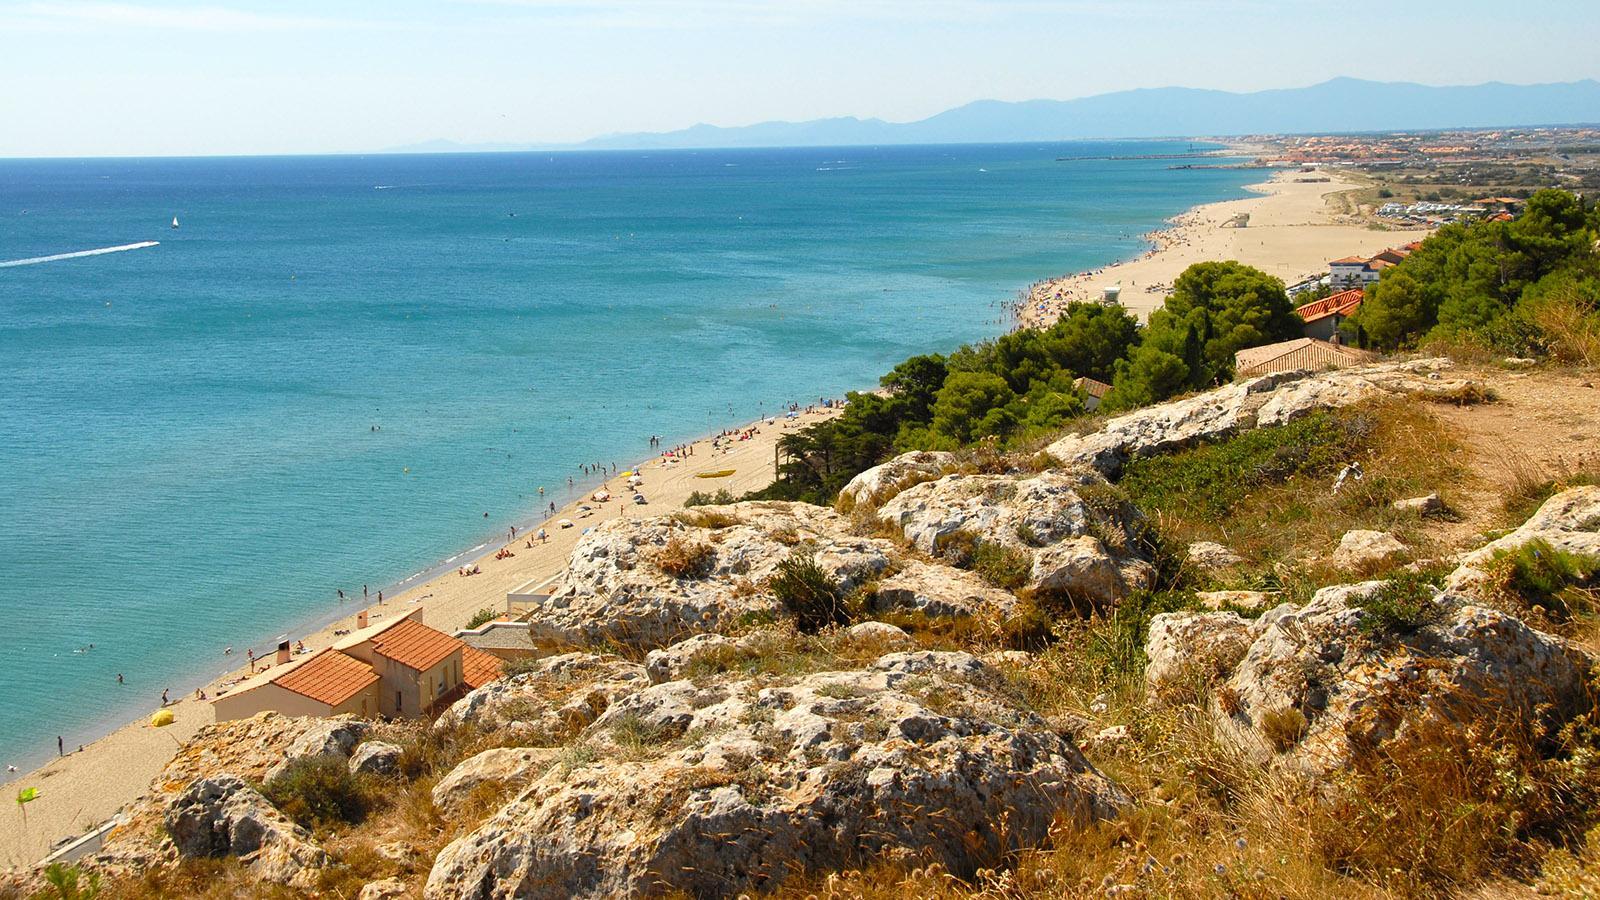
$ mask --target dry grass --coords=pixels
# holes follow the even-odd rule
[[[715,557],[715,549],[708,544],[684,539],[674,535],[667,543],[652,554],[649,560],[663,573],[678,579],[691,579],[703,577],[709,569]]]

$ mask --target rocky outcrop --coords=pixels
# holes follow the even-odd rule
[[[854,642],[876,648],[890,648],[903,649],[914,645],[914,641],[906,631],[894,625],[876,621],[864,621],[851,626],[846,630],[847,637]]]
[[[916,451],[898,456],[880,465],[870,468],[854,477],[840,492],[837,503],[842,511],[848,512],[855,508],[879,506],[907,487],[917,482],[936,479],[955,466],[956,458],[953,453],[938,451]]]
[[[959,617],[1006,618],[1013,614],[1018,599],[1010,592],[994,587],[975,574],[946,566],[909,562],[899,571],[877,583],[872,611],[880,613],[891,611],[918,613],[934,618]]]
[[[584,653],[570,653],[543,658],[529,671],[494,681],[465,695],[442,714],[432,727],[440,732],[469,727],[487,731],[507,729],[524,742],[551,746],[562,742],[592,722],[616,699],[641,689],[651,682],[643,666],[615,657]]]
[[[699,634],[667,647],[650,651],[645,660],[645,668],[651,680],[658,683],[684,678],[693,664],[721,656],[737,655],[739,651],[739,642],[733,638],[716,634]]]
[[[1229,606],[1249,610],[1255,610],[1266,606],[1273,595],[1265,591],[1247,590],[1219,590],[1215,591],[1197,591],[1195,597],[1206,609],[1219,610]]]
[[[1151,625],[1148,678],[1155,684],[1192,666],[1224,661],[1245,638],[1249,646],[1213,693],[1219,718],[1240,745],[1264,758],[1275,756],[1310,772],[1324,772],[1343,766],[1353,753],[1394,738],[1432,717],[1458,720],[1493,709],[1516,717],[1547,715],[1558,721],[1576,710],[1584,693],[1588,658],[1560,638],[1534,630],[1516,618],[1443,593],[1433,600],[1416,628],[1380,620],[1364,605],[1386,585],[1382,581],[1322,589],[1304,606],[1281,605],[1251,624],[1225,613],[1159,615]]]
[[[356,900],[402,900],[410,895],[410,888],[405,882],[397,878],[389,878],[371,882],[364,885]]]
[[[1445,510],[1444,504],[1437,492],[1423,496],[1392,501],[1391,506],[1395,511],[1412,513],[1422,516],[1435,515]]]
[[[328,864],[328,856],[311,842],[310,834],[284,817],[260,794],[235,775],[221,774],[193,781],[169,806],[164,817],[165,829],[181,857],[239,856],[247,861],[254,875],[264,880],[302,889],[314,887],[317,870]]]
[[[1041,589],[1062,592],[1095,604],[1107,604],[1148,583],[1155,574],[1149,564],[1130,553],[1113,552],[1094,535],[1118,535],[1125,546],[1131,544],[1134,523],[1120,518],[1121,512],[1105,513],[1084,500],[1085,492],[1110,490],[1102,478],[1091,473],[1050,471],[1028,476],[955,474],[907,488],[879,509],[879,519],[899,529],[916,548],[931,555],[947,554],[967,541],[997,546],[1026,554],[1031,564],[1030,584]]]
[[[1145,646],[1147,659],[1146,681],[1157,690],[1189,679],[1211,681],[1232,671],[1247,650],[1252,639],[1251,622],[1232,612],[1210,612],[1206,613],[1169,613],[1155,616],[1149,624]]]
[[[836,512],[802,503],[752,502],[722,507],[706,506],[670,516],[608,521],[580,540],[570,556],[568,568],[551,595],[534,608],[528,616],[535,639],[552,644],[583,645],[610,642],[641,648],[661,647],[696,633],[721,632],[750,619],[784,619],[790,614],[764,586],[785,559],[796,553],[806,553],[846,591],[888,569],[896,552],[892,543],[850,534],[848,521]],[[669,556],[680,561],[687,552],[694,556],[692,570],[665,563]]]
[[[1438,373],[1450,367],[1448,359],[1429,359],[1403,362],[1388,362],[1316,374],[1306,371],[1264,375],[1190,397],[1141,409],[1109,420],[1097,433],[1067,436],[1048,446],[1046,453],[1067,465],[1089,467],[1114,478],[1129,459],[1166,453],[1201,442],[1220,439],[1246,429],[1285,424],[1317,410],[1343,407],[1381,396],[1450,391],[1462,388],[1467,381],[1442,379]]]
[[[343,760],[348,758],[357,744],[371,729],[371,723],[347,716],[329,719],[317,719],[292,743],[286,748],[283,758],[267,772],[263,780],[267,784],[273,783],[294,765],[319,757],[326,756]]]
[[[989,668],[965,653],[908,652],[886,655],[864,670],[817,673],[780,682],[767,678],[703,686],[677,681],[655,685],[614,704],[583,736],[597,760],[586,765],[554,771],[524,790],[517,800],[439,853],[427,883],[427,898],[600,897],[671,893],[722,897],[774,888],[790,875],[833,870],[871,862],[936,863],[959,872],[997,864],[1010,849],[1039,842],[1055,823],[1083,823],[1115,813],[1126,797],[1089,765],[1070,742],[1008,699]]]
[[[1224,545],[1208,541],[1195,541],[1188,546],[1186,555],[1189,564],[1199,569],[1209,571],[1223,570],[1244,563],[1244,558]]]
[[[1519,528],[1462,558],[1458,567],[1447,579],[1447,585],[1452,591],[1476,595],[1489,576],[1489,571],[1498,555],[1518,548],[1534,540],[1542,540],[1555,549],[1569,553],[1600,557],[1600,486],[1591,485],[1572,488],[1552,496]]]
[[[544,772],[560,752],[556,749],[515,747],[486,750],[460,763],[439,781],[432,790],[431,797],[435,807],[450,816],[459,813],[473,797],[520,788]]]
[[[1328,561],[1333,565],[1345,571],[1362,571],[1399,559],[1407,553],[1407,547],[1392,535],[1386,532],[1367,530],[1350,530],[1343,535],[1337,548]]]
[[[397,772],[403,751],[401,747],[395,744],[382,741],[368,741],[359,745],[351,755],[348,764],[349,772],[358,775],[392,775]]]

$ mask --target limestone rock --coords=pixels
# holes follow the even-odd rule
[[[874,612],[894,610],[922,613],[932,618],[955,617],[980,617],[1005,618],[1013,614],[1018,599],[1012,593],[993,586],[973,573],[947,566],[910,562],[902,570],[877,583]]]
[[[1251,624],[1219,618],[1230,614],[1211,613],[1158,616],[1151,626],[1151,681],[1186,664],[1181,638],[1159,643],[1158,633],[1199,632],[1215,645],[1248,639],[1248,648],[1215,692],[1218,716],[1241,746],[1267,759],[1280,752],[1284,761],[1309,771],[1326,772],[1343,766],[1357,748],[1377,746],[1432,716],[1455,721],[1489,707],[1516,710],[1518,715],[1544,714],[1558,724],[1580,707],[1589,659],[1562,639],[1534,630],[1515,618],[1444,593],[1434,599],[1432,620],[1402,632],[1364,627],[1364,601],[1385,584],[1377,581],[1321,589],[1305,607],[1279,606]],[[1303,728],[1284,728],[1280,721],[1293,715]]]
[[[880,465],[870,468],[854,477],[839,493],[839,507],[845,511],[861,506],[876,507],[916,481],[936,479],[955,465],[955,454],[941,451],[916,451],[898,456]]]
[[[897,550],[890,542],[851,535],[849,521],[834,511],[805,504],[772,501],[701,507],[668,516],[607,521],[579,540],[569,559],[569,566],[551,594],[528,614],[534,639],[553,645],[586,645],[608,641],[639,648],[663,647],[692,634],[724,631],[753,617],[784,619],[790,614],[764,586],[785,559],[797,553],[809,553],[828,575],[847,590],[888,569]],[[678,576],[663,570],[657,560],[672,542],[699,548],[704,556],[696,571]]]
[[[365,884],[359,894],[357,900],[401,900],[409,895],[409,887],[405,882],[397,878],[389,878]]]
[[[1148,627],[1145,648],[1147,659],[1146,682],[1157,689],[1186,678],[1214,679],[1231,671],[1243,656],[1252,639],[1250,621],[1232,612],[1168,613],[1155,616]]]
[[[1345,570],[1359,570],[1395,560],[1407,553],[1407,548],[1390,533],[1370,530],[1351,530],[1343,535],[1337,549],[1329,559],[1332,564]]]
[[[908,652],[884,656],[868,669],[732,681],[699,687],[684,681],[657,684],[614,704],[583,736],[599,757],[590,765],[552,772],[526,789],[511,804],[439,853],[425,891],[428,898],[589,898],[669,893],[720,897],[775,889],[788,877],[880,861],[942,865],[956,872],[997,864],[1008,850],[1044,839],[1053,823],[1082,824],[1114,814],[1127,798],[1088,764],[1070,741],[1050,730],[1040,717],[1013,704],[990,669],[967,654]]]
[[[1127,725],[1115,725],[1102,729],[1086,740],[1085,745],[1086,749],[1097,752],[1113,752],[1117,749],[1128,744],[1132,741],[1132,734]]]
[[[1272,595],[1267,592],[1251,590],[1196,591],[1196,598],[1208,609],[1219,610],[1226,606],[1231,606],[1252,610],[1258,609],[1270,602]]]
[[[1303,371],[1264,375],[1187,398],[1147,407],[1109,420],[1099,432],[1065,437],[1048,446],[1047,453],[1068,466],[1086,466],[1114,478],[1129,459],[1165,453],[1202,442],[1216,440],[1250,428],[1285,424],[1321,409],[1339,408],[1379,396],[1448,392],[1469,384],[1463,379],[1441,379],[1438,373],[1452,365],[1447,359],[1428,359],[1402,362],[1385,362],[1322,373]]]
[[[1244,558],[1229,548],[1221,544],[1208,541],[1197,541],[1188,545],[1187,558],[1190,564],[1202,570],[1218,570],[1225,569],[1244,563]]]
[[[1444,511],[1444,504],[1437,493],[1431,493],[1425,496],[1394,501],[1390,506],[1397,511],[1414,513],[1423,516],[1436,514]]]
[[[1028,476],[990,475],[950,475],[906,489],[880,508],[878,518],[898,528],[915,547],[933,556],[947,551],[956,535],[969,535],[981,544],[997,545],[1027,555],[1031,563],[1030,585],[1064,593],[1094,604],[1108,604],[1149,582],[1154,570],[1131,553],[1114,552],[1093,535],[1117,535],[1124,545],[1131,545],[1135,522],[1120,518],[1124,512],[1104,513],[1083,500],[1084,492],[1108,489],[1103,479],[1091,473],[1050,471]]]
[[[732,638],[717,634],[707,633],[693,636],[668,647],[650,651],[646,658],[645,667],[652,681],[658,683],[682,678],[690,666],[697,661],[738,652],[738,642]]]
[[[617,698],[646,687],[650,682],[644,666],[615,657],[584,653],[570,653],[542,658],[530,671],[494,681],[468,693],[443,713],[432,727],[440,731],[470,726],[486,730],[509,728],[516,730],[526,743],[559,744],[597,718]]]
[[[560,752],[553,748],[491,748],[461,762],[436,784],[431,795],[434,805],[447,815],[459,812],[471,797],[482,788],[501,790],[516,789],[530,782],[543,773]]]
[[[895,625],[874,621],[865,621],[849,627],[846,632],[851,639],[858,642],[885,647],[906,647],[913,646],[914,642],[908,633]]]
[[[403,751],[401,747],[392,743],[374,740],[361,743],[351,755],[348,763],[351,774],[392,775],[398,771],[399,763]]]
[[[1379,397],[1411,394],[1444,393],[1459,389],[1471,383],[1464,379],[1442,379],[1438,374],[1452,365],[1447,359],[1434,358],[1396,363],[1381,363],[1338,370],[1296,380],[1274,392],[1257,414],[1257,426],[1264,427],[1286,424],[1319,410],[1344,407]]]
[[[1458,567],[1447,579],[1447,587],[1456,592],[1475,593],[1484,581],[1497,554],[1515,549],[1533,540],[1543,540],[1555,549],[1569,553],[1600,556],[1600,486],[1589,485],[1572,488],[1552,496],[1521,526],[1508,534],[1463,557]]]
[[[234,775],[220,774],[194,781],[172,803],[165,813],[164,826],[179,854],[184,857],[208,857],[225,856],[250,857],[251,872],[265,880],[302,889],[315,885],[316,870],[328,865],[328,856],[311,842],[310,834],[277,811],[263,796]]]
[[[273,783],[287,771],[291,765],[321,756],[327,756],[342,759],[348,758],[356,745],[371,729],[371,723],[350,717],[339,717],[327,719],[319,719],[288,747],[282,760],[267,772],[263,781],[268,784]]]

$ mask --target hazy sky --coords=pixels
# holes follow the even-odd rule
[[[1600,3],[1595,0],[1276,0],[596,0],[386,0],[382,2],[211,0],[205,2],[0,0],[0,156],[273,153],[371,150],[437,138],[474,142],[570,142],[604,133],[845,115],[910,121],[974,99],[1069,98],[1128,88],[1175,85],[1241,90],[1307,85],[1336,75],[1442,84],[1561,81],[1600,76]]]

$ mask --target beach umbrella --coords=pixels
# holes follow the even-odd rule
[[[163,727],[174,723],[174,715],[169,709],[162,709],[153,714],[150,720],[151,727]]]

